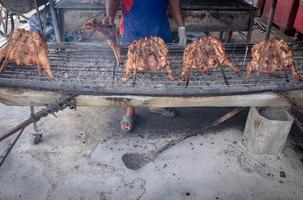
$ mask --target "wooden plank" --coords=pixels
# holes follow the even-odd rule
[[[139,107],[147,107],[151,106],[156,107],[238,107],[236,106],[245,107],[255,106],[262,107],[271,106],[275,107],[280,106],[289,106],[289,103],[278,95],[270,92],[265,93],[242,95],[223,96],[209,97],[158,97],[136,96],[95,96],[83,95],[76,97],[76,102],[77,106],[98,106],[113,107],[115,106],[124,107],[129,105]],[[16,89],[0,89],[0,102],[6,105],[13,106],[27,106],[31,105],[36,106],[43,106],[54,101],[63,95],[62,94],[54,92],[37,91]],[[288,95],[297,102],[303,104],[303,90],[289,92]]]
[[[28,90],[26,91],[22,89],[0,89],[0,102],[6,105],[15,106],[31,106],[29,105],[38,106],[44,106],[44,105],[54,101],[62,96],[59,93],[49,92],[32,91]]]

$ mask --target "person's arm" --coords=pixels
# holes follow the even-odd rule
[[[185,26],[184,19],[182,15],[181,2],[181,0],[169,0],[170,7],[171,9],[171,13],[178,27],[178,33],[179,41],[179,45],[184,46],[186,45],[187,39]]]
[[[175,20],[176,23],[178,27],[182,27],[186,26],[184,24],[184,20],[182,14],[181,4],[181,0],[169,0],[169,1],[171,12],[172,15]]]
[[[105,0],[106,14],[105,19],[104,17],[103,23],[108,24],[114,24],[114,22],[115,16],[118,10],[119,4],[120,1],[118,0]]]

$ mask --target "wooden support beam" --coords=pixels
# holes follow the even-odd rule
[[[76,97],[76,102],[77,106],[92,106],[113,107],[117,106],[124,107],[129,105],[139,107],[150,107],[148,106],[157,107],[252,107],[250,106],[262,107],[273,106],[271,107],[289,106],[289,103],[275,93],[269,92],[264,93],[241,95],[222,96],[210,97],[160,97],[138,96],[97,96],[81,95]],[[0,103],[11,106],[43,106],[54,101],[64,95],[59,93],[53,92],[38,91],[17,89],[0,89]],[[289,97],[295,100],[295,101],[303,104],[303,90],[299,90],[295,91],[288,92]]]

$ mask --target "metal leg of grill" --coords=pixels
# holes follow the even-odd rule
[[[224,42],[226,43],[230,43],[230,42],[232,35],[233,31],[228,31],[224,32]]]
[[[273,20],[274,16],[277,3],[277,0],[273,0],[272,2],[272,6],[270,10],[269,17],[267,22],[266,33],[265,39],[268,40],[270,37],[272,25]]]
[[[219,34],[219,37],[222,42],[223,40],[224,32],[221,31]]]
[[[36,12],[38,19],[40,28],[40,32],[43,36],[44,32],[44,28],[46,27],[43,27],[40,13],[39,8],[37,2],[37,0],[34,1],[35,5]]]
[[[60,32],[58,23],[57,14],[54,7],[55,7],[55,4],[53,0],[50,0],[50,8],[52,20],[54,28],[56,39],[57,42],[62,42],[62,37]]]
[[[37,126],[37,124],[35,120],[33,123],[34,133],[32,134],[34,137],[34,144],[38,144],[42,142],[42,134],[39,130]],[[34,108],[33,106],[30,106],[31,117],[34,117],[35,113]]]
[[[247,32],[247,34],[246,43],[250,43],[251,42],[251,38],[254,24],[255,23],[254,20],[254,14],[251,15],[251,16],[249,28]]]

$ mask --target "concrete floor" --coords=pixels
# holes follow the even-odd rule
[[[145,199],[262,199],[303,199],[303,137],[294,126],[288,140],[283,153],[273,156],[259,156],[248,153],[242,143],[242,132],[248,111],[243,112],[220,127],[207,133],[190,138],[159,155],[156,160],[135,171],[127,169],[121,160],[121,156],[127,152],[145,152],[156,149],[167,141],[185,134],[187,130],[197,131],[230,109],[206,108],[196,108],[178,109],[178,118],[172,119],[166,119],[155,114],[150,113],[145,109],[139,109],[139,126],[133,134],[123,134],[119,128],[118,119],[123,110],[118,108],[78,108],[77,111],[67,110],[59,114],[57,119],[51,116],[40,121],[39,127],[44,136],[44,142],[38,145],[33,145],[32,127],[26,129],[0,170],[0,200],[13,199],[37,200],[44,199]],[[16,107],[8,107],[0,104],[0,126],[1,134],[28,116],[28,108]],[[13,138],[9,138],[5,143],[1,143],[0,150],[2,156]]]

